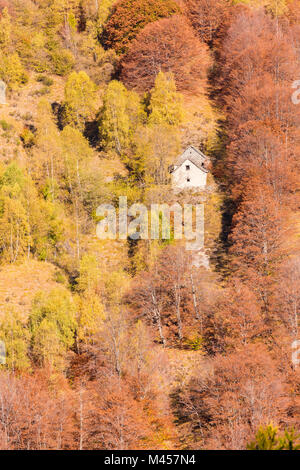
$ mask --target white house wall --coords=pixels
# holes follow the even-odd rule
[[[207,173],[200,169],[190,161],[186,160],[183,164],[178,167],[172,174],[172,182],[173,186],[179,189],[185,189],[198,187],[203,189],[206,187],[207,177]],[[186,168],[189,164],[190,168],[188,171]],[[186,181],[188,177],[191,181]]]

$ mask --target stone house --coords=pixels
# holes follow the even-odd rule
[[[174,165],[169,167],[169,171],[172,176],[172,186],[176,189],[180,190],[193,189],[205,189],[207,184],[207,177],[208,171],[207,167],[209,160],[204,154],[193,146],[189,146],[177,160]]]

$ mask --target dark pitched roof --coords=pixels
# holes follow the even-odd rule
[[[174,170],[178,167],[180,166],[187,160],[191,161],[193,164],[203,171],[207,173],[208,173],[208,171],[205,167],[205,163],[209,160],[201,151],[192,146],[189,146],[177,160],[175,163],[175,166]]]

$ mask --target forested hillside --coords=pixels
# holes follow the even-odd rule
[[[300,106],[292,98],[300,72],[300,0],[0,0],[0,78],[6,86],[5,103],[0,104],[0,340],[6,349],[6,361],[0,367],[0,449],[120,449],[197,449],[292,449],[300,445],[300,371],[291,346],[300,338]],[[192,204],[205,202],[205,252],[210,266],[195,265],[192,251],[171,235],[170,240],[99,239],[96,234],[98,205],[109,204],[117,207],[122,196],[131,204]],[[203,191],[174,193],[169,168],[189,145],[199,148],[210,160],[207,188]]]

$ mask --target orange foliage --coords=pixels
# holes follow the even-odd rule
[[[140,33],[132,44],[128,52],[121,62],[121,78],[127,87],[135,89],[139,91],[148,91],[153,87],[156,76],[160,71],[173,73],[178,90],[182,92],[191,93],[203,92],[206,88],[207,82],[207,72],[211,62],[207,47],[197,39],[192,29],[183,16],[176,15],[168,19],[163,19],[147,26]]]
[[[205,42],[211,46],[223,36],[225,25],[229,22],[230,9],[230,5],[227,0],[183,0],[185,12],[201,41]]]
[[[161,18],[168,17],[176,13],[179,13],[180,10],[176,2],[172,0],[148,0],[119,0],[115,6],[112,14],[105,28],[103,36],[103,41],[106,46],[115,49],[117,52],[122,53],[126,52],[130,43],[145,26]]]

